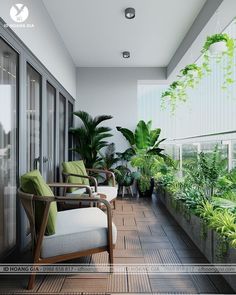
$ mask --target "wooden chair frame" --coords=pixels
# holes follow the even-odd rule
[[[110,175],[112,180],[112,185],[114,188],[116,184],[115,177],[114,173],[108,170],[99,169],[91,168],[86,168],[86,172],[88,173],[87,177],[86,175],[75,174],[73,173],[68,173],[62,172],[62,174],[64,178],[66,183],[68,183],[70,175],[71,176],[82,178],[85,178],[90,180],[94,183],[95,191],[96,192],[97,192],[98,186],[97,179],[94,177],[89,175],[90,172],[91,173],[103,173],[107,175]],[[116,208],[116,200],[114,199],[109,203],[113,203],[114,209]]]
[[[39,196],[31,194],[25,193],[20,189],[18,189],[18,195],[24,208],[28,218],[29,219],[31,235],[33,250],[33,264],[46,264],[55,263],[90,255],[96,253],[107,251],[109,255],[109,260],[110,264],[113,264],[113,249],[114,247],[112,237],[112,211],[109,202],[103,199],[92,198],[92,194],[90,186],[83,185],[63,183],[53,183],[48,185],[53,188],[57,188],[61,187],[66,188],[86,188],[89,192],[89,197],[82,197],[78,196],[72,197],[63,197],[57,196],[51,197]],[[74,201],[102,202],[106,206],[107,220],[107,225],[108,229],[107,234],[107,246],[95,248],[84,251],[70,253],[51,257],[45,258],[40,257],[41,250],[44,236],[47,224],[50,206],[51,202],[64,202],[69,200]],[[37,233],[35,229],[34,201],[39,201],[45,203],[44,213],[43,213],[41,226]],[[36,273],[31,273],[28,284],[27,289],[32,289],[34,286]]]

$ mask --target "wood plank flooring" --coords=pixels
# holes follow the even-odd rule
[[[154,196],[152,200],[130,198],[118,199],[116,208],[113,212],[113,221],[116,225],[118,230],[118,237],[116,247],[114,251],[114,264],[153,264],[208,263],[192,242]],[[71,275],[38,276],[35,288],[31,291],[26,291],[27,276],[16,276],[0,277],[0,294],[113,294],[129,293],[138,294],[149,294],[153,293],[158,294],[234,294],[222,277],[218,276],[190,275],[164,275],[145,272],[138,274],[133,274],[130,267],[126,266],[123,274],[111,273],[103,273],[81,274]],[[105,252],[92,255],[93,256],[73,261],[73,263],[108,264],[108,256]]]

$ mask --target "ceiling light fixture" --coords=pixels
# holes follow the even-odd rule
[[[135,9],[131,7],[127,8],[125,10],[125,16],[127,19],[131,19],[135,18]]]
[[[123,58],[130,58],[130,52],[128,51],[124,51],[123,53],[122,51]]]

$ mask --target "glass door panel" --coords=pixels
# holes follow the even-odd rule
[[[66,100],[64,96],[60,93],[59,98],[59,179],[61,179],[60,171],[61,165],[62,162],[65,161],[65,139],[66,133],[65,135],[66,121],[65,122],[66,115]]]
[[[71,129],[69,128],[73,127],[73,104],[68,101],[68,128]],[[72,134],[69,133],[68,136],[68,159],[69,161],[73,160],[73,153],[71,149],[73,146],[73,141]]]
[[[47,123],[46,130],[47,136],[44,138],[47,142],[47,154],[45,158],[43,159],[45,172],[46,176],[46,180],[49,182],[53,182],[55,179],[55,115],[56,109],[55,111],[56,103],[56,90],[51,84],[47,82]]]
[[[1,256],[15,246],[16,242],[16,177],[18,169],[17,160],[17,151],[18,147],[17,142],[17,124],[18,110],[17,106],[18,94],[18,54],[0,38],[0,256]]]
[[[41,133],[40,124],[41,116],[40,112],[41,100],[41,75],[33,68],[27,63],[27,169],[28,171],[39,168],[40,158],[40,131]]]

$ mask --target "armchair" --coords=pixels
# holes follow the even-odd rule
[[[85,168],[84,163],[82,160],[78,161],[62,162],[62,173],[65,179],[65,183],[72,183],[83,184],[89,186],[91,190],[105,196],[108,202],[113,203],[114,208],[115,210],[115,202],[117,195],[118,190],[116,184],[114,173],[108,170],[97,169],[89,168]],[[111,186],[99,185],[95,177],[91,176],[91,173],[97,173],[104,174],[110,177],[111,182]],[[79,194],[83,193],[84,189],[73,189],[68,191],[73,194]],[[90,182],[94,185],[90,186]]]
[[[117,236],[117,231],[115,226],[112,222],[111,206],[106,200],[102,199],[93,198],[90,188],[85,185],[63,183],[47,185],[38,171],[33,171],[26,174],[21,177],[21,187],[18,191],[18,195],[29,220],[30,226],[34,257],[34,264],[41,263],[54,263],[89,255],[100,252],[107,251],[109,254],[109,262],[113,264],[113,248],[116,242]],[[106,214],[98,208],[92,207],[68,210],[57,212],[56,203],[68,200],[75,201],[100,202],[104,204],[107,210]],[[88,189],[88,196],[76,196],[64,197],[54,196],[50,188],[60,187],[67,188],[84,188]],[[35,282],[35,273],[32,273],[29,280],[28,289],[33,289]],[[42,212],[36,212],[36,210],[42,210]]]

